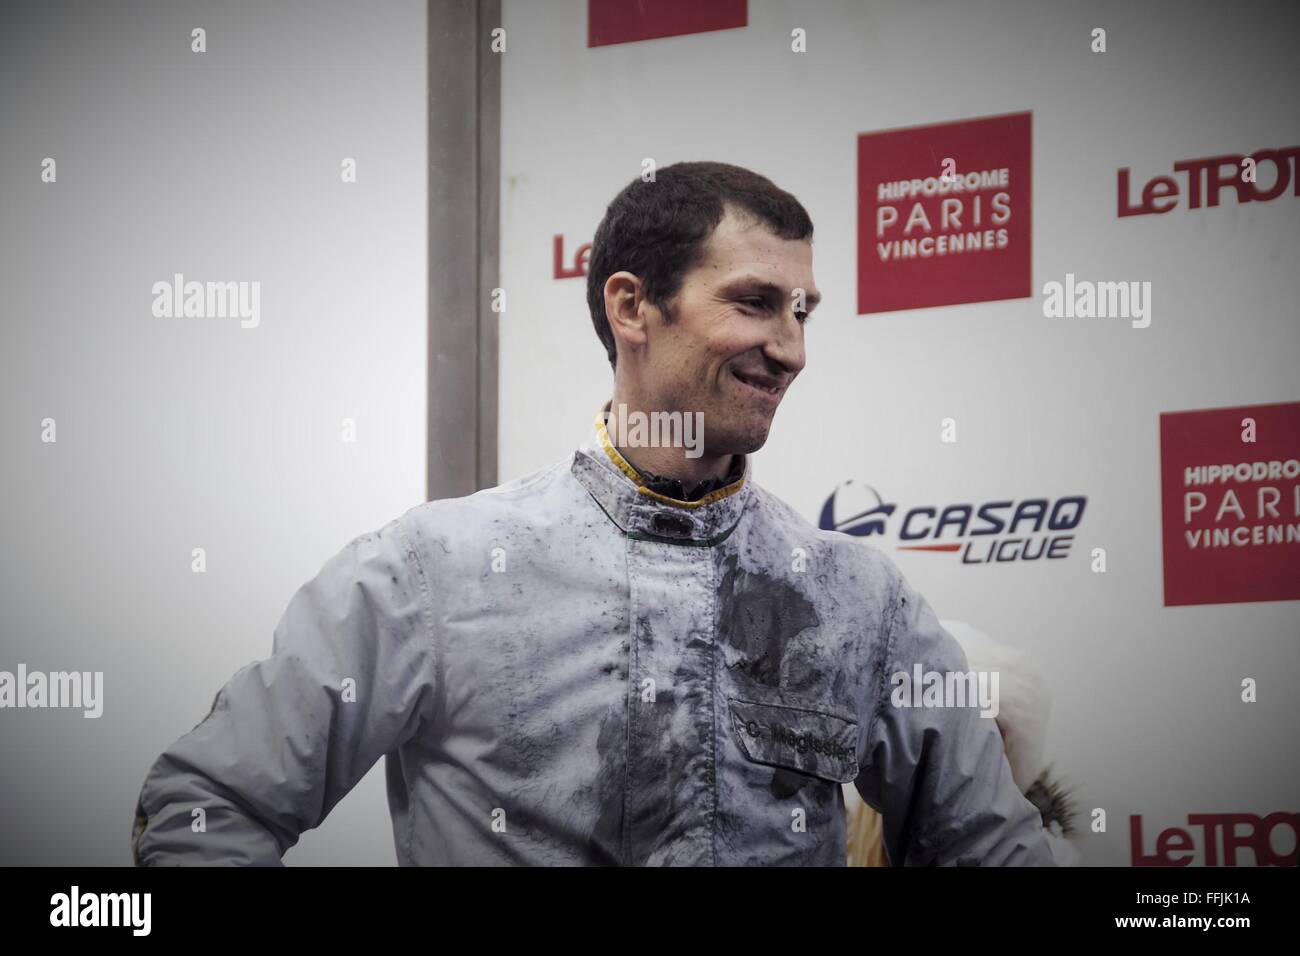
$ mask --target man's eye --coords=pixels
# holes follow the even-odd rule
[[[764,299],[753,297],[738,299],[737,301],[755,308],[763,308],[767,305]]]

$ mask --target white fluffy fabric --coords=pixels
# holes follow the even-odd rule
[[[941,624],[960,644],[967,657],[967,670],[998,672],[998,715],[995,719],[1003,738],[1006,753],[1016,786],[1023,792],[1029,788],[1043,770],[1047,722],[1050,709],[1050,693],[1043,677],[1022,651],[995,641],[979,630],[962,621],[944,620]]]
[[[1054,824],[1053,828],[1043,830],[1054,859],[1059,866],[1080,866],[1082,861],[1080,851],[1064,836],[1060,832],[1059,824]]]

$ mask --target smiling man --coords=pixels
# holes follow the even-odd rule
[[[725,479],[736,456],[762,448],[783,395],[805,364],[803,325],[821,297],[812,284],[811,222],[791,196],[785,206],[766,196],[778,221],[766,224],[756,212],[714,193],[712,205],[697,193],[711,188],[710,178],[724,183],[741,177],[723,164],[680,164],[664,169],[654,183],[633,183],[614,202],[594,240],[588,280],[588,299],[592,317],[615,373],[613,408],[678,411],[704,421],[704,455],[693,458],[678,449],[645,447],[635,456],[638,468],[670,471],[684,482]],[[616,228],[638,213],[642,218],[639,231]],[[731,184],[738,191],[751,185],[742,181]]]
[[[590,315],[614,370],[614,390],[573,455],[532,474],[467,497],[426,503],[348,545],[294,596],[276,630],[272,657],[244,668],[218,693],[209,715],[154,762],[137,804],[132,847],[140,865],[210,862],[275,865],[304,830],[314,827],[382,755],[385,760],[398,861],[411,864],[845,865],[846,829],[842,784],[851,783],[883,817],[883,844],[893,864],[1052,865],[1038,812],[1015,787],[994,721],[980,718],[977,706],[893,707],[891,673],[966,671],[962,650],[885,555],[855,538],[818,529],[753,481],[750,454],[764,445],[783,395],[805,367],[805,322],[819,299],[812,276],[811,221],[799,201],[754,172],[721,163],[678,163],[626,188],[611,203],[595,237],[588,278]],[[636,430],[608,429],[608,413],[624,408],[643,415],[698,415],[703,427],[699,449],[638,441]],[[205,828],[190,825],[201,807]]]

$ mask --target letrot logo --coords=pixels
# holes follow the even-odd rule
[[[1080,524],[1088,500],[1083,495],[1050,498],[1010,499],[936,506],[920,505],[907,510],[898,526],[898,550],[961,554],[961,564],[983,564],[1067,558],[1073,541],[1073,533]],[[850,479],[841,483],[823,504],[818,527],[857,536],[887,536],[889,520],[898,506],[885,502],[872,486]]]
[[[1207,867],[1253,865],[1254,866],[1297,867],[1297,837],[1300,833],[1300,814],[1289,812],[1274,812],[1262,817],[1252,813],[1187,813],[1187,829],[1175,826],[1159,831],[1152,852],[1147,852],[1143,837],[1143,815],[1130,815],[1130,836],[1132,865],[1136,867],[1182,867],[1198,862]],[[1289,838],[1273,839],[1273,831],[1281,826],[1290,831]],[[1251,853],[1250,865],[1238,854],[1243,850]],[[1200,829],[1198,841],[1195,827]]]
[[[557,279],[578,278],[583,277],[587,274],[592,243],[588,241],[578,246],[573,255],[571,267],[565,264],[564,237],[560,234],[556,234],[553,239],[553,277]]]
[[[1300,196],[1300,145],[1279,149],[1261,149],[1250,155],[1229,154],[1175,162],[1172,167],[1175,172],[1184,173],[1188,209],[1219,206],[1222,191],[1229,190],[1239,204],[1271,201],[1284,194],[1294,179],[1293,196]],[[1118,217],[1168,213],[1178,206],[1182,193],[1179,182],[1172,176],[1158,175],[1146,183],[1136,204],[1131,201],[1130,168],[1120,168],[1117,177]],[[1267,186],[1260,186],[1260,164],[1273,171],[1262,173]]]

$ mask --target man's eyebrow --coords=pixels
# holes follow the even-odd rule
[[[758,291],[770,298],[785,298],[785,290],[773,283],[753,276],[744,276],[726,283],[723,290],[724,294],[731,294],[746,289]],[[821,296],[818,292],[805,292],[805,302],[809,313],[821,302]]]

